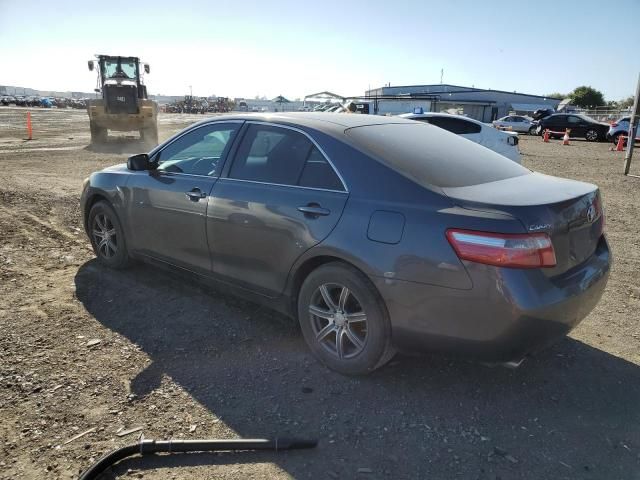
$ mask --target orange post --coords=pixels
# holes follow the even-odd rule
[[[543,142],[548,143],[549,143],[549,130],[547,129],[544,130],[543,138]]]
[[[29,112],[27,112],[27,128],[28,140],[32,140],[32,130],[31,113]]]
[[[622,152],[620,151],[624,151],[624,144],[625,136],[621,134],[618,137],[618,139],[615,151]]]

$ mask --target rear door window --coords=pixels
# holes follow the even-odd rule
[[[340,179],[327,160],[317,147],[313,146],[308,157],[298,182],[300,186],[342,191],[344,188]]]
[[[430,123],[453,133],[461,135],[468,134],[475,134],[481,132],[481,126],[473,122],[458,118],[443,116],[436,116],[428,118]]]
[[[229,177],[239,179],[286,185],[296,185],[310,151],[312,144],[305,136],[298,132],[288,129],[266,125],[250,124],[240,145],[233,164],[229,173]]]
[[[291,129],[268,125],[252,124],[247,128],[229,173],[230,178],[291,186],[299,186],[343,191],[345,187],[331,165],[320,151],[306,135]]]

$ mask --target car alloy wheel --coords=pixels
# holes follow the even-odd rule
[[[91,233],[95,242],[97,253],[107,259],[112,259],[118,252],[118,237],[116,229],[111,219],[106,214],[101,212],[94,217]]]
[[[364,350],[367,340],[367,316],[360,302],[352,291],[345,286],[335,283],[326,283],[319,286],[312,296],[309,311],[312,329],[317,342],[328,352],[336,358],[341,360],[356,357]]]
[[[598,138],[598,132],[595,130],[591,129],[587,131],[585,135],[586,140],[591,141],[596,141]]]

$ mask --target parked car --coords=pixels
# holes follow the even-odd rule
[[[429,123],[456,134],[492,150],[520,164],[521,160],[518,145],[519,141],[517,133],[502,131],[493,128],[488,124],[464,116],[441,113],[425,112],[427,113],[410,113],[399,115],[399,117]]]
[[[618,139],[620,135],[628,136],[629,132],[630,122],[630,117],[623,117],[618,120],[612,123],[611,124],[608,131],[606,135],[606,139],[611,141],[615,144],[618,144]],[[635,137],[639,136],[639,131],[636,124],[635,133]],[[626,144],[626,140],[624,143]]]
[[[527,133],[532,135],[536,134],[536,125],[532,119],[525,116],[515,115],[509,115],[511,116],[506,116],[492,122],[495,127],[505,128],[509,128],[513,131],[523,133]]]
[[[606,139],[606,135],[609,129],[609,124],[597,121],[585,115],[577,114],[554,114],[540,120],[537,129],[537,134],[542,135],[545,129],[558,133],[552,133],[551,136],[558,137],[563,136],[566,129],[570,129],[570,137],[583,137],[588,141],[602,141]]]
[[[599,190],[595,185],[535,173],[489,150],[435,126],[396,117],[318,113],[283,113],[277,116],[242,114],[214,117],[192,125],[148,153],[131,156],[127,162],[92,174],[83,184],[81,207],[84,226],[100,264],[121,269],[137,258],[193,272],[201,278],[227,285],[237,293],[297,318],[309,348],[326,366],[345,374],[366,374],[390,360],[396,350],[436,350],[468,354],[488,362],[519,362],[527,355],[565,335],[593,309],[603,293],[611,265]]]

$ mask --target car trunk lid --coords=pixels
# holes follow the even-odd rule
[[[543,232],[549,235],[553,244],[557,262],[556,267],[543,269],[548,276],[558,275],[580,264],[593,254],[603,233],[604,219],[599,190],[596,185],[535,173],[498,181],[464,187],[444,188],[444,193],[455,203],[464,208],[483,211],[496,211],[508,214],[520,220],[526,232],[533,233]]]

